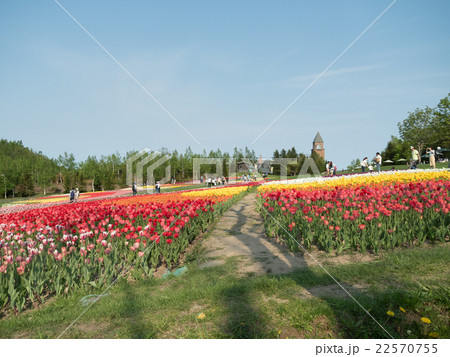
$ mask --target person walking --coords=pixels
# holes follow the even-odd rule
[[[412,146],[411,147],[411,161],[410,168],[413,169],[417,169],[417,164],[420,159],[420,156],[418,151]]]
[[[132,188],[133,197],[135,195],[137,195],[137,187],[136,183],[133,183]]]
[[[436,168],[435,157],[435,150],[433,150],[430,146],[427,150],[427,154],[429,154],[429,160],[430,168],[431,166],[434,170]]]
[[[326,167],[327,172],[327,176],[331,175],[330,174],[331,164],[331,162],[327,162]]]
[[[375,157],[374,160],[376,164],[377,172],[380,172],[381,170],[382,158],[379,152],[377,152]]]
[[[73,187],[72,188],[69,195],[70,201],[68,202],[72,203],[74,202],[75,196],[75,191]]]
[[[361,167],[363,174],[365,171],[367,167],[368,169],[368,159],[366,156],[361,163]]]
[[[76,188],[75,193],[75,197],[74,195],[75,202],[78,202],[79,195],[80,193],[78,188]]]

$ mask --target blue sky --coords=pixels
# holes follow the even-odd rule
[[[270,157],[275,149],[296,147],[298,151],[308,153],[318,130],[324,139],[327,159],[333,160],[341,168],[355,158],[373,155],[384,148],[391,135],[397,135],[397,123],[417,107],[434,106],[450,92],[450,21],[450,1],[429,1],[399,0],[274,125],[252,146],[253,141],[392,1],[376,0],[261,1],[108,1],[60,0],[61,4],[195,137],[198,145],[52,0],[4,0],[0,6],[0,137],[10,140],[22,140],[25,145],[54,158],[65,151],[75,154],[76,160],[83,160],[89,155],[121,153],[146,147],[176,149],[183,152],[189,145],[194,152],[219,148],[230,153],[235,146],[253,148],[258,155]]]

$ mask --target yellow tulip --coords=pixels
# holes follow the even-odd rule
[[[349,175],[330,180],[319,180],[312,182],[295,183],[291,184],[276,183],[267,185],[263,185],[258,188],[259,193],[279,189],[303,189],[330,188],[338,186],[358,186],[379,183],[408,182],[439,179],[448,180],[450,179],[450,172],[445,170],[446,171],[420,172],[392,172],[375,175]]]
[[[184,197],[212,198],[216,198],[228,196],[233,196],[247,190],[247,186],[242,186],[238,187],[234,187],[216,188],[200,190],[187,192],[183,192],[181,195]]]

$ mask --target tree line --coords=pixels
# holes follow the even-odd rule
[[[84,161],[77,162],[73,154],[65,152],[56,159],[52,159],[23,145],[22,141],[8,141],[3,138],[0,142],[0,187],[1,197],[27,197],[38,193],[45,195],[49,193],[68,193],[72,187],[78,187],[80,192],[106,190],[127,187],[126,166],[127,160],[136,155],[138,151],[132,151],[123,156],[118,153],[100,157],[90,156]],[[219,150],[207,152],[194,153],[189,146],[183,154],[175,150],[171,152],[163,147],[157,154],[155,160],[166,154],[170,159],[161,165],[154,171],[154,180],[160,180],[165,176],[166,168],[170,165],[171,176],[179,182],[191,180],[193,175],[193,158],[214,158],[223,160],[224,175],[228,177],[228,165],[229,159],[234,159],[237,163],[245,158],[253,164],[257,163],[258,159],[254,151],[247,147],[243,149],[235,147],[232,154]],[[306,157],[303,153],[299,155],[294,147],[288,150],[275,150],[273,158],[297,158],[298,163],[288,167],[288,175],[297,175]],[[202,174],[215,172],[215,165],[202,165],[200,169]],[[319,169],[323,172],[325,164],[318,155],[312,155]],[[142,158],[133,163],[133,180],[135,180],[136,165]],[[280,167],[274,166],[274,174],[279,174]],[[144,174],[151,162],[143,167]]]
[[[435,151],[438,147],[450,149],[450,92],[445,98],[441,99],[435,107],[431,108],[427,106],[423,109],[419,108],[412,112],[409,112],[407,117],[402,121],[397,123],[399,135],[395,136],[392,135],[385,148],[381,153],[383,161],[390,160],[396,162],[401,159],[409,160],[411,157],[411,146],[414,146],[419,152],[421,156],[425,154],[428,147],[432,147]],[[360,167],[360,158],[352,160],[347,169],[352,170]]]
[[[418,108],[413,112],[409,112],[407,118],[398,123],[399,137],[392,136],[386,147],[382,153],[383,160],[388,160],[396,161],[400,159],[409,159],[411,155],[411,151],[410,147],[413,146],[418,150],[421,155],[425,154],[427,146],[435,149],[438,147],[450,149],[450,92],[445,98],[441,99],[437,105],[433,108],[427,106],[422,109]]]
[[[297,164],[287,166],[287,176],[298,176],[305,161],[307,157],[304,153],[298,153],[295,147],[293,147],[287,150],[283,149],[274,151],[273,156],[274,159],[283,158],[292,158],[297,159]],[[320,173],[326,171],[326,163],[324,159],[320,155],[313,151],[309,158],[313,159]],[[273,166],[273,174],[280,175],[280,166]],[[309,167],[307,171],[309,174],[313,174],[311,167]]]

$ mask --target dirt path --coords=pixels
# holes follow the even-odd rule
[[[210,235],[203,243],[206,253],[206,262],[202,264],[201,268],[224,264],[227,257],[239,257],[238,269],[240,273],[269,274],[284,274],[299,269],[316,266],[318,260],[322,265],[337,264],[344,264],[364,262],[375,260],[376,258],[367,254],[354,253],[336,256],[315,250],[311,250],[311,255],[300,252],[293,253],[266,236],[262,217],[257,210],[256,193],[247,195],[225,212]]]
[[[207,261],[201,267],[213,266],[223,264],[228,257],[239,257],[239,261],[238,268],[240,273],[271,274],[284,274],[300,268],[306,268],[307,264],[302,253],[293,253],[288,251],[276,243],[272,240],[268,239],[264,232],[264,224],[261,216],[256,210],[257,205],[254,199],[257,194],[248,194],[240,201],[233,206],[223,215],[213,231],[203,244],[206,250],[206,255]]]

